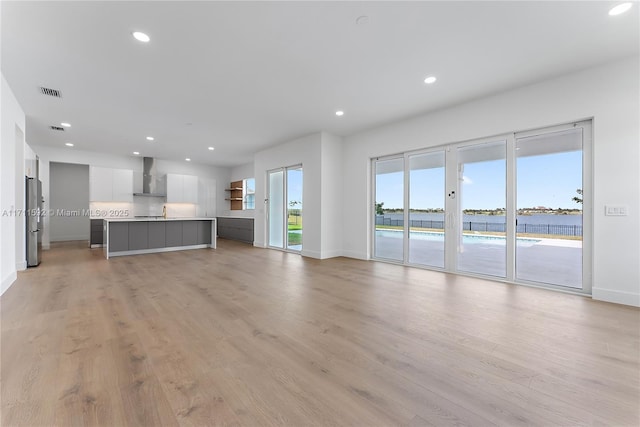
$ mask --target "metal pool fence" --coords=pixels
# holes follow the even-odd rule
[[[582,225],[546,224],[529,224],[525,223],[516,225],[516,233],[540,234],[569,236],[582,236]],[[465,221],[462,224],[462,230],[467,231],[502,232],[506,232],[506,223],[481,222]],[[438,220],[410,220],[410,228],[423,228],[444,230],[444,221]],[[394,219],[382,216],[376,216],[376,225],[381,225],[399,227],[404,227],[404,219]]]

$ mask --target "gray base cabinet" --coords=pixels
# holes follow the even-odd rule
[[[174,222],[166,223],[166,242],[165,246],[171,247],[174,246],[183,246],[182,239],[182,222]]]
[[[109,225],[109,234],[108,239],[109,243],[109,251],[114,252],[125,251],[129,250],[129,223],[124,222],[120,223],[118,222],[114,222]]]
[[[137,250],[148,249],[149,228],[147,222],[133,222],[129,224],[129,245],[128,250]]]
[[[161,248],[166,247],[166,227],[164,223],[148,222],[148,249]]]
[[[90,219],[90,246],[97,245],[103,245],[103,219]]]
[[[218,224],[217,225],[218,237],[223,238],[240,241],[253,244],[254,240],[254,219],[250,218],[241,218],[217,217]]]
[[[182,239],[182,245],[186,246],[195,245],[197,244],[197,221],[190,221],[188,222],[183,222]]]
[[[125,222],[109,221],[108,247],[106,250],[108,254],[115,255],[119,252],[146,251],[155,252],[167,248],[176,250],[182,247],[187,247],[209,245],[215,246],[212,236],[213,220],[168,220],[166,221],[129,221]]]

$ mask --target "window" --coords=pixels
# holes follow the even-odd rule
[[[244,202],[243,203],[243,210],[251,210],[255,209],[255,178],[248,178],[244,180],[243,187],[244,191],[243,198]]]

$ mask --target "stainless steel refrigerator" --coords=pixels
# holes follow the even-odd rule
[[[34,178],[26,177],[26,234],[27,238],[26,245],[26,251],[27,267],[33,267],[39,265],[41,259],[42,237],[42,220],[41,216],[42,208],[42,186],[41,181]]]

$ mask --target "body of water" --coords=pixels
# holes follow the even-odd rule
[[[518,224],[541,224],[564,225],[582,225],[582,215],[564,215],[542,214],[537,214],[533,215],[517,215]],[[475,222],[502,223],[506,223],[506,217],[502,215],[465,215],[463,217],[463,222]],[[409,215],[411,220],[423,220],[444,221],[444,214],[440,213],[413,213]],[[395,220],[403,220],[403,213],[386,213],[382,216]]]

